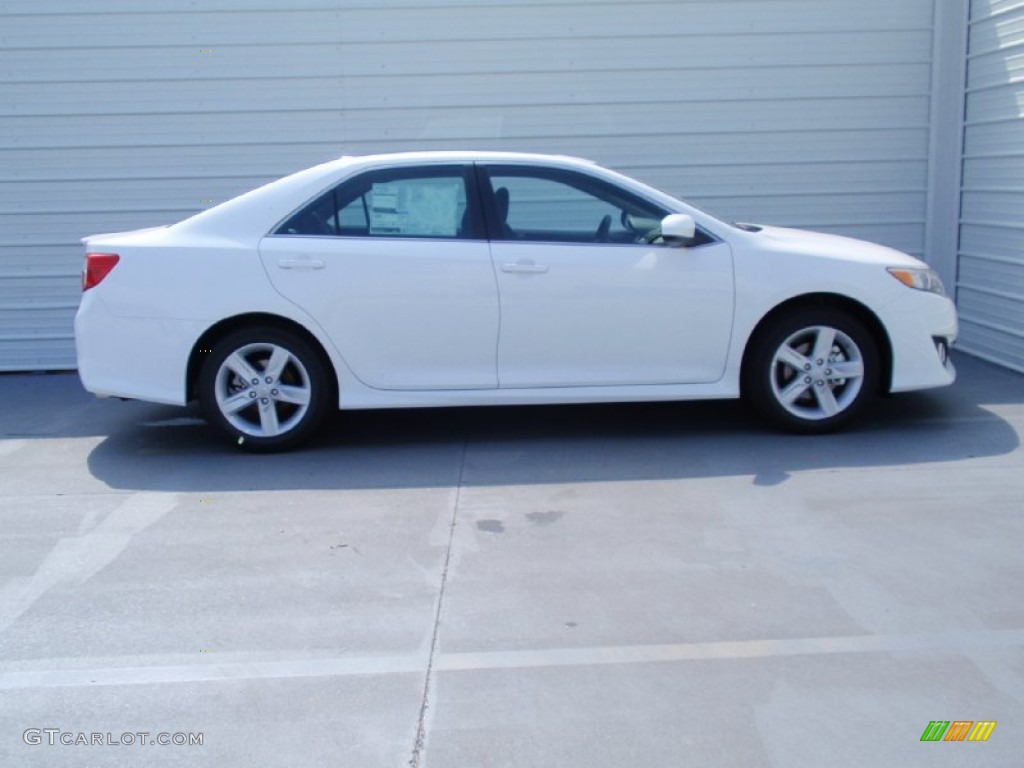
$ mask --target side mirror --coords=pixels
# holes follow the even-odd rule
[[[661,221],[661,235],[665,244],[676,247],[685,245],[694,239],[696,232],[696,225],[692,216],[681,214],[670,214]]]

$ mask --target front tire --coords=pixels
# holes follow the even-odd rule
[[[332,391],[325,367],[315,349],[301,337],[287,330],[271,327],[255,327],[236,331],[226,336],[215,345],[200,371],[198,391],[201,408],[207,420],[240,448],[255,452],[283,451],[292,448],[309,439],[322,424],[329,409]]]
[[[754,338],[743,372],[743,394],[764,418],[789,431],[806,434],[817,434],[833,431],[845,425],[861,411],[877,392],[880,375],[878,346],[869,332],[859,320],[842,310],[826,308],[808,308],[790,312],[775,320]]]

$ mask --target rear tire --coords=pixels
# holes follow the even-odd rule
[[[827,308],[806,308],[792,311],[773,321],[754,337],[743,370],[743,395],[761,416],[789,431],[804,434],[818,434],[833,431],[848,423],[864,408],[877,392],[880,378],[880,367],[878,347],[871,334],[859,320],[843,310]]]
[[[294,447],[309,439],[323,423],[330,408],[333,391],[321,357],[307,341],[293,332],[270,326],[240,329],[227,335],[215,345],[200,371],[198,385],[200,405],[207,420],[239,448],[254,452],[283,451]]]

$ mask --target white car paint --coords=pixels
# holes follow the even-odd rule
[[[501,387],[520,388],[579,386],[619,386],[710,383],[722,379],[732,327],[734,281],[730,246],[720,242],[692,250],[638,245],[585,245],[494,242],[491,246],[501,297],[501,334],[498,347],[498,368]],[[522,265],[545,270],[541,273],[516,271]]]
[[[185,373],[203,335],[225,319],[257,313],[289,321],[307,330],[327,355],[338,384],[338,407],[355,408],[725,398],[739,396],[742,359],[752,332],[770,311],[794,297],[827,292],[847,297],[867,307],[885,329],[892,346],[891,390],[898,391],[947,385],[955,379],[953,366],[937,356],[933,336],[952,341],[957,333],[956,312],[949,298],[906,288],[885,271],[887,267],[925,267],[920,261],[894,250],[846,238],[770,227],[754,233],[735,228],[686,203],[617,173],[574,158],[511,153],[433,152],[342,158],[281,179],[169,227],[85,237],[86,252],[116,252],[121,260],[101,284],[85,293],[75,321],[79,371],[85,387],[93,393],[184,405],[192,393]],[[688,215],[718,242],[692,249],[636,244],[528,244],[509,241],[430,241],[268,236],[281,221],[325,190],[368,169],[454,163],[494,163],[569,169],[608,181],[673,212]]]
[[[416,240],[270,237],[261,240],[260,251],[267,274],[279,293],[317,318],[326,332],[336,343],[362,384],[380,390],[489,389],[497,388],[495,358],[499,321],[498,293],[487,242],[446,240],[438,242]]]

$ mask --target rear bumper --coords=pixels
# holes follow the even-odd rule
[[[107,308],[97,290],[84,293],[75,320],[75,339],[79,375],[85,390],[102,397],[119,397],[184,406],[186,400],[185,370],[192,346],[203,326],[199,323],[180,320],[116,317]]]

